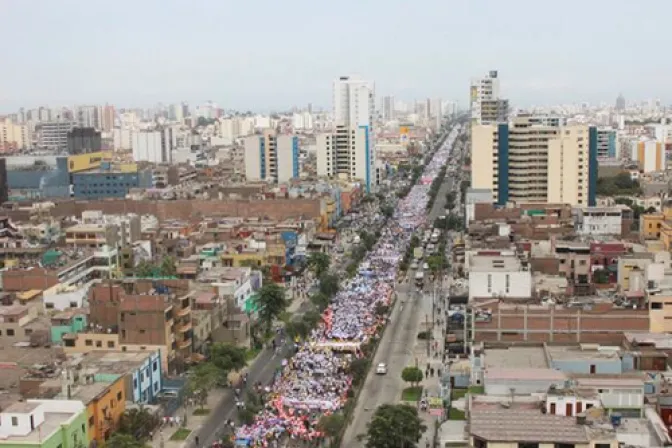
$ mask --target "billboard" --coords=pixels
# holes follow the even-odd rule
[[[109,160],[113,157],[111,152],[97,152],[91,153],[68,156],[68,172],[73,173],[99,168],[103,160]]]

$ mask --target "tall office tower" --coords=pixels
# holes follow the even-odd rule
[[[625,98],[624,98],[622,94],[619,94],[616,101],[616,109],[617,111],[621,111],[625,110],[626,106]]]
[[[102,109],[102,117],[101,124],[102,130],[106,132],[110,132],[115,127],[116,115],[116,111],[114,106],[106,104]]]
[[[65,151],[68,147],[68,132],[75,127],[76,123],[71,121],[53,121],[51,122],[47,122],[39,123],[36,128],[38,145],[40,148],[58,151]]]
[[[189,105],[185,102],[182,102],[181,107],[181,114],[182,120],[186,119],[186,118],[190,117]]]
[[[93,153],[96,152],[100,152],[102,147],[101,132],[92,127],[84,128],[77,127],[70,130],[67,134],[68,154],[72,155]]]
[[[395,119],[395,98],[392,96],[386,96],[382,98],[381,111],[382,118],[386,121],[390,121]]]
[[[472,124],[492,124],[508,120],[509,106],[508,100],[500,98],[498,71],[490,71],[486,77],[472,80],[470,91],[470,102],[471,108]]]
[[[137,132],[133,133],[131,137],[132,152],[133,160],[137,162],[140,161],[146,161],[154,163],[172,163],[172,150],[174,149],[173,138],[173,129],[169,127],[154,130]]]
[[[597,170],[597,127],[583,125],[563,126],[553,126],[537,124],[528,116],[518,116],[510,123],[472,125],[472,158],[474,166],[472,173],[472,187],[478,189],[488,189],[492,191],[495,202],[500,205],[505,205],[509,202],[522,203],[539,203],[570,204],[576,206],[594,206],[596,202]]]
[[[374,102],[374,87],[373,83],[352,77],[341,77],[333,83],[333,105],[334,127],[330,134],[325,134],[317,136],[317,174],[323,176],[338,176],[354,181],[362,181],[367,192],[374,191],[376,182],[375,167],[376,160],[373,124]]]
[[[102,112],[100,106],[78,106],[76,109],[76,113],[75,120],[78,124],[79,127],[87,128],[94,128],[99,130],[103,127],[101,126],[102,122]]]
[[[262,135],[256,135],[245,138],[245,151],[244,156],[246,180],[251,181],[257,181],[262,180],[277,183],[284,183],[300,176],[299,160],[299,152],[298,137],[293,135],[279,135],[275,130],[265,129]]]

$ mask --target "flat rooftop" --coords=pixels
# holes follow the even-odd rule
[[[155,352],[149,351],[135,351],[117,352],[93,351],[83,355],[74,355],[70,360],[73,365],[79,365],[89,373],[93,371],[102,373],[125,374],[136,369],[144,364],[146,361]]]
[[[516,255],[503,255],[499,256],[483,255],[475,255],[470,257],[469,267],[469,271],[474,272],[517,272],[522,270],[522,264]]]
[[[88,384],[77,385],[72,392],[72,396],[67,399],[80,400],[86,405],[87,405],[93,400],[100,396],[109,388],[112,383],[108,382],[96,382]],[[60,398],[65,400],[65,397]]]
[[[588,361],[592,360],[611,361],[620,361],[619,350],[607,349],[589,349],[573,346],[547,346],[546,349],[550,359],[553,361]]]
[[[548,366],[543,348],[541,347],[510,347],[506,348],[486,348],[484,352],[484,366],[486,369],[495,368],[547,368]]]
[[[470,432],[472,436],[478,437],[490,442],[515,442],[520,443],[524,442],[541,443],[567,443],[571,444],[588,443],[588,438],[585,427],[577,424],[575,418],[541,413],[539,410],[527,410],[515,408],[494,410],[480,409],[473,409],[471,413],[470,426]]]
[[[494,368],[486,370],[484,374],[486,385],[487,382],[492,380],[517,381],[540,381],[563,382],[567,377],[563,372],[548,368],[526,368]]]
[[[11,435],[6,438],[0,438],[0,441],[6,442],[29,443],[40,443],[45,440],[65,422],[70,419],[74,414],[66,412],[61,413],[51,412],[44,412],[44,422],[37,427],[28,434],[24,436]]]

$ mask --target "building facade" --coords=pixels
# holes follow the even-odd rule
[[[607,129],[601,128],[597,130],[597,157],[601,159],[614,159],[619,156],[618,149],[617,131],[612,129]]]
[[[172,150],[174,149],[173,134],[173,129],[169,127],[152,131],[147,131],[137,132],[132,134],[132,153],[134,162],[145,161],[155,163],[168,163],[172,162]]]
[[[355,78],[345,76],[334,81],[333,91],[333,105],[334,125],[331,133],[319,135],[317,139],[317,172],[318,176],[341,177],[350,180],[359,180],[364,184],[367,192],[374,190],[376,182],[375,173],[376,160],[375,147],[375,134],[373,128],[373,121],[375,95],[373,83]]]
[[[472,160],[477,161],[472,172],[472,187],[478,189],[490,189],[497,204],[504,205],[510,202],[519,203],[558,203],[582,206],[594,206],[596,201],[597,163],[597,128],[585,126],[547,126],[532,124],[528,116],[518,116],[509,124],[472,125]]]
[[[489,124],[506,121],[508,118],[508,100],[500,98],[498,71],[490,71],[488,75],[482,78],[473,79],[471,83],[470,94],[470,100],[472,124]]]
[[[37,128],[38,138],[38,147],[45,149],[56,151],[65,151],[68,147],[68,133],[76,126],[76,122],[66,121],[53,121],[49,122],[43,122],[39,124]]]
[[[67,135],[68,153],[71,155],[95,153],[100,152],[102,147],[101,133],[92,127],[86,128],[75,127],[68,132]]]
[[[256,181],[261,180],[279,183],[284,183],[299,177],[299,150],[298,137],[291,135],[279,135],[273,130],[267,130],[261,135],[250,136],[245,139],[245,172],[247,181]]]

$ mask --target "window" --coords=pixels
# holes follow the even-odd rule
[[[85,424],[82,424],[82,431],[85,435],[86,433],[86,428]]]
[[[122,393],[120,390],[117,394],[117,400],[120,401],[122,400]]]
[[[562,443],[559,443],[555,444],[554,448],[575,448],[575,444]]]
[[[91,346],[93,345],[93,341],[90,339],[86,339],[85,341],[85,345],[87,346]]]
[[[29,328],[28,328],[24,330],[25,335],[28,336],[32,334],[33,332],[33,330]]]
[[[93,417],[92,415],[89,419],[89,423],[88,421],[89,427],[93,427],[95,423],[94,415]]]
[[[114,348],[114,345],[115,347],[114,341],[107,341],[107,347],[110,348]]]
[[[611,448],[611,445],[608,443],[596,443],[594,446],[594,448]]]
[[[12,426],[18,426],[18,417],[13,416],[12,418],[11,416],[11,420]]]
[[[537,443],[519,443],[518,446],[518,448],[539,448],[539,444]]]
[[[7,329],[6,331],[6,335],[9,336],[14,336],[15,334],[15,333],[14,329]]]
[[[137,379],[134,379],[133,382],[133,388],[136,389],[137,387]]]
[[[102,346],[102,341],[98,340],[96,342],[96,347],[101,348]]]
[[[158,363],[159,362],[155,361],[153,363],[153,371],[157,371],[158,367]]]
[[[663,308],[663,304],[659,302],[652,302],[651,305],[651,309],[659,310]]]

